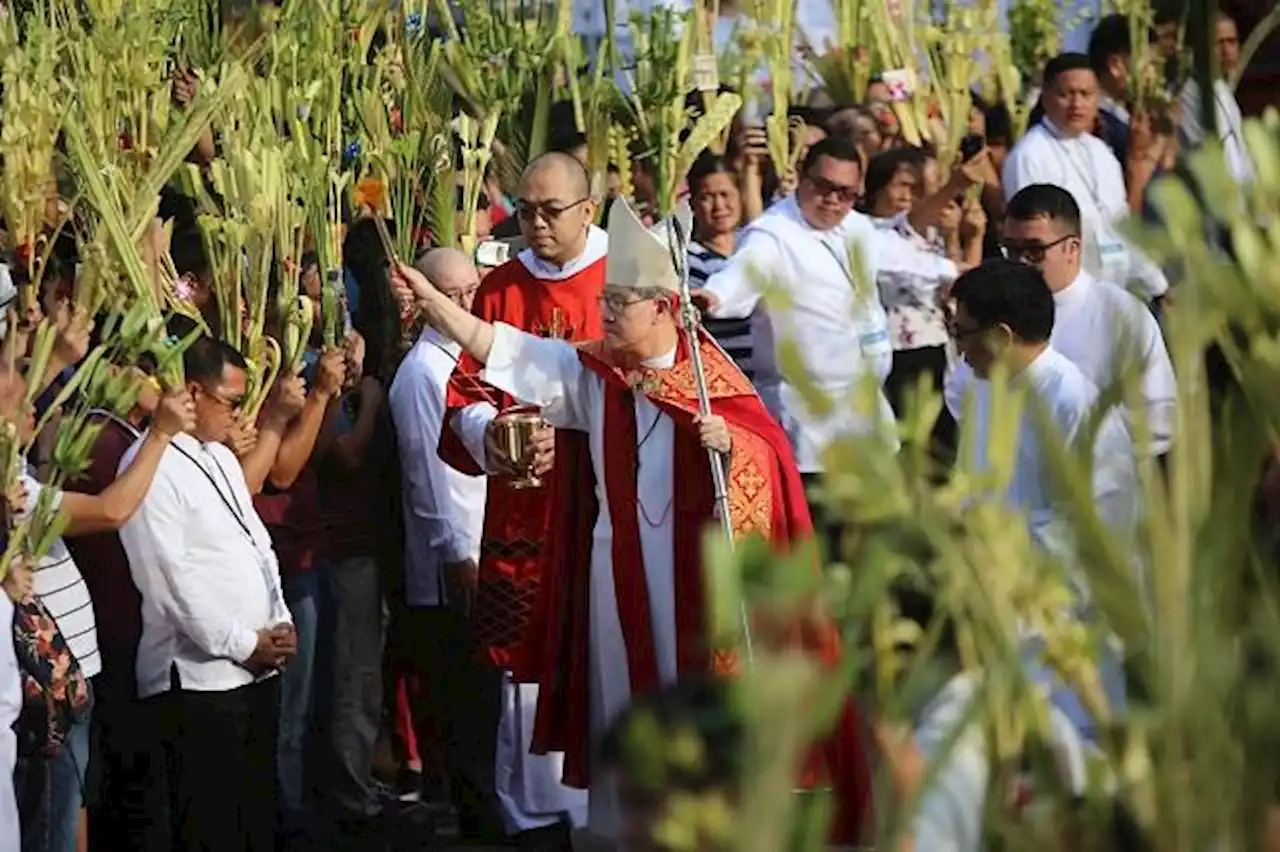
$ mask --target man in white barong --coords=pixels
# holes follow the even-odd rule
[[[616,839],[619,830],[616,800],[609,782],[590,772],[590,752],[633,696],[653,692],[684,677],[731,673],[738,667],[735,651],[716,647],[709,627],[701,558],[703,533],[717,511],[708,449],[727,459],[728,511],[736,535],[756,533],[779,547],[812,531],[789,444],[736,364],[701,330],[697,342],[713,413],[700,414],[689,337],[681,335],[678,319],[680,282],[672,265],[672,247],[646,229],[623,199],[611,208],[603,308],[604,339],[580,345],[529,335],[507,324],[482,321],[441,295],[414,269],[399,266],[391,276],[402,300],[414,299],[431,324],[484,366],[481,379],[524,402],[537,405],[548,424],[561,432],[558,444],[547,429],[534,434],[526,462],[545,471],[545,458],[554,451],[552,556],[543,580],[541,646],[531,649],[540,684],[535,749],[565,751],[565,783],[590,787],[589,829],[597,838]],[[840,725],[840,743],[822,751],[823,766],[843,806],[861,815],[867,790],[849,786],[866,775],[856,739],[856,719],[848,712]],[[855,819],[844,819],[851,839],[858,829]]]
[[[1176,414],[1176,382],[1165,342],[1155,316],[1137,297],[1112,282],[1098,279],[1083,268],[1080,210],[1070,193],[1060,187],[1042,184],[1026,187],[1012,198],[1007,208],[1002,242],[1007,257],[1038,267],[1052,293],[1055,306],[1055,319],[1050,340],[1054,350],[1075,364],[1095,387],[1109,389],[1131,374],[1138,388],[1144,422],[1141,429],[1129,408],[1130,435],[1146,435],[1145,449],[1154,457],[1167,453],[1174,438]],[[964,393],[973,380],[973,370],[964,362],[956,364],[946,384],[946,403],[958,422],[962,416]]]
[[[875,283],[881,271],[949,280],[955,277],[955,265],[925,251],[891,231],[878,231],[870,219],[854,210],[863,180],[860,154],[846,137],[828,137],[810,148],[801,165],[798,188],[744,230],[737,251],[724,268],[711,277],[695,297],[706,304],[709,316],[723,319],[748,317],[764,299],[764,318],[752,325],[756,385],[764,402],[789,437],[807,488],[820,484],[824,450],[842,435],[880,436],[889,452],[897,451],[893,411],[881,386],[892,368],[893,356],[888,320]],[[793,345],[803,373],[833,404],[827,412],[812,411],[791,378],[782,375],[780,352]],[[838,523],[825,523],[828,537],[839,539]],[[825,526],[816,500],[810,506],[819,527]]]
[[[1214,67],[1212,90],[1216,120],[1216,129],[1224,149],[1229,171],[1238,182],[1246,183],[1254,179],[1254,169],[1243,136],[1243,118],[1230,81],[1239,67],[1240,42],[1237,24],[1230,16],[1217,10],[1214,27],[1215,42]],[[1195,148],[1204,144],[1206,133],[1202,120],[1202,98],[1198,81],[1193,78],[1187,81],[1181,93],[1181,111],[1180,138],[1186,148]]]
[[[1162,271],[1123,240],[1116,225],[1131,212],[1123,167],[1109,146],[1093,134],[1099,111],[1099,83],[1087,55],[1067,52],[1046,63],[1041,101],[1045,116],[1023,136],[1006,159],[1002,175],[1006,201],[1027,185],[1050,184],[1062,187],[1072,194],[1081,212],[1083,265],[1091,275],[1136,289],[1149,301],[1165,295],[1169,285]]]
[[[1078,609],[1087,614],[1089,595],[1087,583],[1077,566],[1073,525],[1063,511],[1060,489],[1052,476],[1048,442],[1059,442],[1069,448],[1086,437],[1082,431],[1100,404],[1101,392],[1078,367],[1049,343],[1055,322],[1055,300],[1040,271],[1031,265],[999,259],[965,273],[954,283],[952,333],[958,349],[978,380],[972,383],[973,405],[970,416],[961,425],[961,463],[977,474],[991,467],[992,425],[998,417],[989,381],[998,364],[1008,370],[1009,401],[1019,395],[1024,404],[1016,435],[1011,477],[1004,498],[1010,506],[1024,512],[1033,541],[1065,563],[1078,596]],[[1133,543],[1141,505],[1135,448],[1122,418],[1114,408],[1103,415],[1092,449],[1092,493],[1097,516],[1125,546]],[[1055,683],[1053,700],[1087,736],[1094,732],[1093,722],[1073,695]],[[1117,655],[1105,656],[1101,661],[1104,688],[1113,707],[1123,702],[1123,681]],[[1034,667],[1037,655],[1036,637],[1024,636],[1028,659]]]

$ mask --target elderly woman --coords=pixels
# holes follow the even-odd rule
[[[870,159],[865,178],[864,212],[872,217],[877,227],[916,247],[920,263],[910,270],[883,270],[876,281],[889,321],[891,342],[894,350],[892,370],[886,382],[885,392],[896,414],[903,416],[908,389],[916,386],[921,375],[928,375],[934,387],[940,390],[948,362],[949,336],[942,301],[947,288],[961,270],[981,263],[985,217],[977,204],[962,208],[963,195],[971,180],[964,170],[956,169],[946,184],[939,187],[937,161],[929,151],[904,147],[880,153]],[[954,422],[945,414],[934,429],[935,450],[944,451],[948,458],[954,446]]]

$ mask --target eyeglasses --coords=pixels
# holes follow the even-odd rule
[[[857,202],[861,194],[859,187],[836,183],[818,175],[806,174],[805,179],[810,182],[819,196],[826,196],[835,195],[841,202],[852,204]]]
[[[624,293],[605,293],[598,300],[601,307],[608,311],[609,316],[617,317],[623,313],[632,305],[650,300],[646,298],[630,298]]]
[[[527,222],[535,221],[539,215],[548,223],[554,222],[567,212],[589,201],[589,196],[563,206],[559,206],[549,202],[537,203],[529,202],[522,199],[516,201],[516,213],[519,218]]]
[[[948,331],[951,337],[958,343],[968,339],[985,331],[986,329],[982,327],[972,326],[962,326],[958,324],[953,320],[949,320],[947,324]]]
[[[478,282],[476,284],[449,291],[442,291],[446,298],[458,305],[463,305],[466,300],[474,296],[480,286]]]
[[[1070,234],[1048,243],[1034,242],[1023,243],[1006,240],[1001,248],[1002,254],[1009,259],[1035,265],[1043,262],[1049,250],[1072,239],[1078,239],[1078,235]]]
[[[237,412],[242,408],[245,402],[245,397],[242,395],[237,397],[227,398],[205,387],[197,385],[197,387],[201,394],[206,396],[215,401],[232,412]]]

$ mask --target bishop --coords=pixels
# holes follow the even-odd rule
[[[534,749],[565,752],[565,783],[589,787],[591,833],[607,838],[617,837],[617,812],[611,789],[589,771],[592,746],[634,696],[656,690],[688,675],[734,672],[738,660],[732,650],[713,647],[706,620],[706,595],[701,562],[701,543],[715,506],[708,449],[727,459],[729,510],[737,534],[757,533],[780,547],[813,532],[789,441],[733,361],[700,328],[696,339],[681,334],[678,318],[680,285],[668,243],[648,231],[623,200],[611,208],[602,309],[604,338],[578,346],[482,320],[441,297],[414,270],[401,266],[392,277],[403,299],[415,299],[433,324],[484,366],[482,379],[525,403],[538,405],[546,422],[576,439],[556,443],[551,555],[543,585],[538,649],[540,689]],[[830,777],[850,815],[840,821],[849,840],[866,802],[867,785],[850,709],[842,720],[841,733],[821,749]],[[700,415],[691,352],[699,346],[712,414]],[[836,652],[829,638],[821,651]]]

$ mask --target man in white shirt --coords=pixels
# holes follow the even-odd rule
[[[1115,284],[1095,278],[1081,267],[1081,213],[1070,193],[1059,187],[1041,184],[1026,187],[1009,201],[1004,226],[1004,250],[1009,257],[1038,267],[1053,294],[1056,316],[1050,341],[1054,349],[1075,364],[1092,384],[1105,390],[1130,376],[1139,389],[1135,402],[1144,411],[1142,429],[1130,415],[1130,431],[1136,438],[1145,430],[1147,451],[1156,457],[1168,452],[1173,439],[1176,417],[1176,382],[1167,349],[1155,317],[1139,299]],[[947,405],[958,420],[963,410],[963,396],[972,379],[972,370],[965,364],[957,364],[947,384]]]
[[[269,852],[276,850],[277,775],[275,765],[280,693],[278,671],[296,652],[296,635],[284,600],[272,542],[255,509],[239,462],[224,444],[245,397],[247,364],[239,353],[221,341],[201,337],[184,355],[187,386],[195,404],[196,426],[192,433],[173,438],[139,509],[119,533],[142,599],[143,630],[136,661],[139,697],[157,697],[163,718],[162,732],[174,762],[175,848],[186,850],[229,849]],[[124,470],[147,440],[145,436],[120,461]]]
[[[993,467],[992,454],[1011,452],[1010,478],[1001,497],[1012,508],[1024,513],[1030,536],[1036,544],[1065,563],[1078,598],[1075,607],[1087,617],[1089,594],[1088,581],[1079,567],[1075,526],[1052,470],[1053,445],[1071,448],[1086,437],[1083,431],[1100,404],[1101,390],[1074,364],[1049,343],[1055,320],[1055,300],[1041,272],[1030,264],[997,259],[958,278],[951,292],[955,303],[952,331],[959,351],[976,376],[972,415],[961,424],[962,465],[979,476]],[[1133,441],[1118,411],[1103,413],[1092,446],[1091,481],[1094,513],[1124,548],[1131,547],[1141,506],[1141,493]],[[1009,392],[1004,404],[1023,402],[1013,447],[993,445],[991,430],[999,416],[989,381],[998,364],[1008,370]],[[1123,704],[1123,677],[1117,656],[1104,649],[1099,661],[1104,690],[1112,707]],[[1086,736],[1094,730],[1094,722],[1071,693],[1055,683],[1053,700]],[[1040,654],[1034,634],[1021,637],[1032,665]]]
[[[1083,265],[1090,274],[1128,286],[1132,280],[1148,300],[1160,297],[1169,289],[1163,272],[1124,241],[1115,225],[1129,214],[1130,208],[1123,167],[1107,144],[1092,134],[1098,119],[1099,85],[1087,55],[1063,53],[1046,64],[1041,102],[1045,117],[1027,132],[1010,153],[1003,166],[1003,184],[1006,200],[1030,184],[1054,184],[1071,192],[1081,210],[1083,226]]]
[[[920,262],[920,252],[895,234],[880,234],[869,219],[853,210],[863,181],[859,153],[846,137],[828,137],[810,148],[802,164],[797,190],[744,229],[737,252],[723,269],[710,277],[698,296],[714,318],[746,318],[765,297],[765,321],[753,323],[755,383],[763,402],[788,434],[802,475],[811,486],[823,471],[823,451],[841,436],[879,434],[891,452],[898,447],[893,414],[881,387],[893,364],[887,317],[876,288],[877,274],[886,269],[910,269]],[[794,377],[782,375],[782,357],[794,357],[801,371],[833,403],[827,412],[814,411],[805,403]],[[822,525],[820,507],[811,503],[816,525]],[[829,534],[838,536],[839,530],[827,523]]]
[[[1215,104],[1216,130],[1223,145],[1229,170],[1235,179],[1243,183],[1253,180],[1254,170],[1242,134],[1242,115],[1229,80],[1235,75],[1239,62],[1240,41],[1236,22],[1222,11],[1218,11],[1215,20],[1216,61],[1212,92]],[[1202,100],[1198,81],[1189,78],[1181,94],[1181,140],[1187,148],[1199,147],[1205,140],[1206,131],[1202,123]]]

